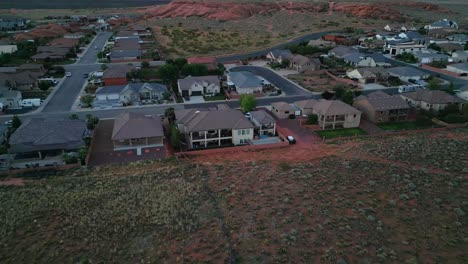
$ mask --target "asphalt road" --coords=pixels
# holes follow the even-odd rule
[[[64,66],[67,72],[71,72],[72,76],[65,79],[63,83],[53,95],[48,102],[46,101],[42,112],[46,113],[68,111],[70,110],[80,92],[86,80],[83,76],[86,73],[100,69],[100,65],[96,63],[97,57],[97,52],[103,48],[108,38],[110,37],[111,33],[98,33],[98,34],[85,53],[79,60],[77,63]],[[94,45],[98,47],[98,49],[94,49]]]
[[[258,57],[266,55],[269,51],[276,49],[280,49],[284,48],[289,45],[293,44],[297,44],[304,41],[309,41],[313,39],[317,39],[328,33],[332,33],[334,31],[326,31],[322,32],[319,32],[307,34],[299,37],[297,37],[286,42],[266,49],[246,53],[242,54],[231,55],[218,57],[216,58],[218,62],[223,63],[238,61],[244,59]]]
[[[251,73],[262,77],[275,86],[281,89],[285,94],[289,96],[296,95],[310,95],[311,93],[294,83],[284,78],[273,71],[269,69],[263,67],[253,66],[240,66],[229,69],[231,71],[237,72],[242,71],[247,71]]]

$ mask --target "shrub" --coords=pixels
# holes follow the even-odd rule
[[[308,115],[307,124],[312,125],[314,125],[318,123],[318,116],[314,114],[310,114],[312,115]]]
[[[448,114],[442,118],[441,118],[444,122],[449,123],[461,123],[468,122],[468,117],[457,113],[452,113]]]

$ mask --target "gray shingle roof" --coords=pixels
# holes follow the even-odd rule
[[[254,128],[254,126],[240,111],[236,110],[204,110],[190,109],[192,110],[176,111],[177,123],[182,124],[187,127],[187,131],[191,132],[212,130],[223,129],[243,129]]]
[[[366,96],[361,96],[355,99],[356,101],[361,100],[367,100],[369,104],[373,107],[374,111],[384,111],[402,109],[408,109],[410,108],[406,101],[402,99],[399,95],[389,95],[384,92],[380,91],[375,92],[371,93]]]
[[[126,85],[113,85],[109,86],[104,86],[97,89],[95,94],[97,95],[112,94],[118,93],[119,95],[126,87]]]
[[[431,104],[440,104],[457,103],[464,102],[463,100],[455,96],[449,94],[443,91],[437,90],[432,90],[420,89],[415,92],[405,93],[401,96],[406,97],[415,101],[420,101],[425,102]]]
[[[357,114],[361,113],[360,111],[349,105],[343,102],[336,100],[319,100],[314,106],[314,112],[315,112],[321,115],[327,116],[332,115],[338,115]]]
[[[387,71],[389,74],[394,75],[409,77],[418,76],[422,76],[426,74],[423,72],[408,66],[400,66],[402,67],[398,67],[388,68]]]
[[[117,116],[114,122],[114,126],[112,136],[112,140],[140,139],[143,138],[164,137],[164,133],[162,123],[160,117],[154,116],[148,117],[142,114],[125,112]]]
[[[286,49],[274,49],[276,50],[271,50],[271,52],[275,58],[279,58],[281,57],[283,59],[287,59],[293,55],[290,50]]]
[[[71,150],[79,148],[84,145],[83,137],[86,135],[87,127],[85,120],[57,119],[33,118],[25,121],[13,134],[10,139],[10,153],[16,153],[38,151],[61,149]]]
[[[298,107],[304,110],[305,109],[313,109],[314,106],[318,101],[314,99],[308,99],[310,100],[305,100],[299,101],[295,103]]]
[[[257,87],[262,86],[262,82],[260,78],[250,72],[244,71],[240,71],[238,72],[232,72],[228,73],[229,78],[234,84],[237,88],[246,88]]]
[[[186,78],[178,80],[179,87],[183,90],[189,90],[193,84],[198,83],[198,84],[202,84],[206,82],[208,85],[213,84],[220,85],[220,81],[218,77],[219,76],[199,76],[195,77],[191,76],[187,76]]]
[[[265,111],[263,110],[258,110],[256,111],[252,111],[250,112],[251,116],[251,118],[256,120],[259,124],[268,124],[275,123],[276,121],[272,116]]]

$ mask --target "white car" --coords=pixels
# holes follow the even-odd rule
[[[66,72],[66,77],[71,77],[72,75],[72,73],[70,72]]]

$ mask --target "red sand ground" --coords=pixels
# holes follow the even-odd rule
[[[23,186],[25,183],[26,182],[22,179],[16,178],[10,178],[0,181],[0,186]]]

